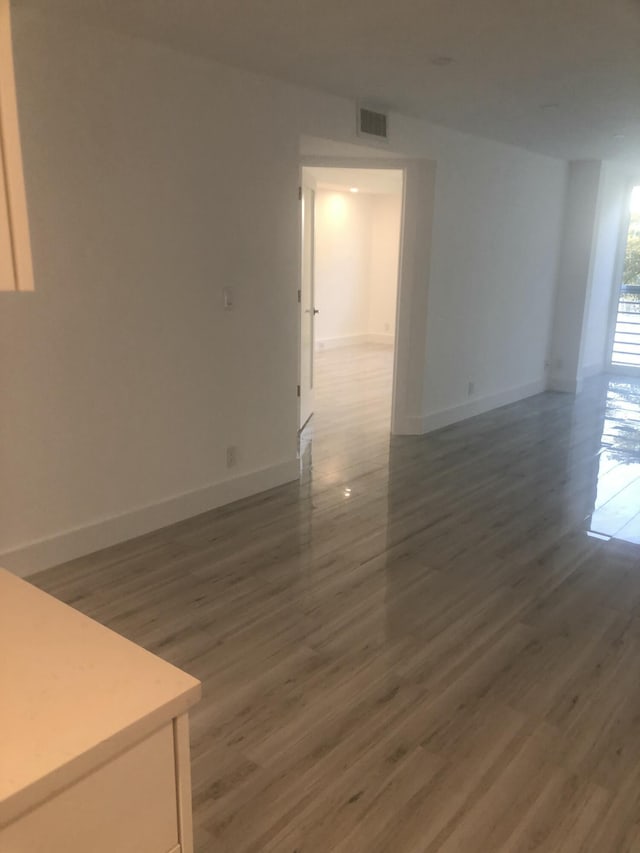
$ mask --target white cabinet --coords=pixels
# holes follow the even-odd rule
[[[0,570],[0,738],[0,853],[192,853],[191,794],[187,708],[197,700],[200,690],[198,681],[20,580]]]

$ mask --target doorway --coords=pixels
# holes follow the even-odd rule
[[[312,416],[314,408],[315,362],[314,354],[315,344],[315,319],[318,313],[315,302],[315,188],[307,178],[303,178],[301,189],[302,217],[301,240],[301,255],[302,259],[301,284],[298,296],[300,307],[300,382],[298,387],[299,405],[299,429],[302,430]]]
[[[365,416],[369,425],[374,422],[388,434],[390,429],[393,392],[402,223],[404,177],[402,169],[310,166],[303,168],[301,189],[302,225],[300,308],[300,387],[299,428],[332,410],[332,417],[343,422]]]
[[[631,191],[623,270],[615,308],[610,363],[612,369],[616,372],[640,375],[640,185],[634,187]]]

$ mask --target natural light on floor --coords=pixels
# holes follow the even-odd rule
[[[640,544],[640,385],[626,380],[613,381],[609,383],[602,437],[602,450],[600,454],[597,484],[597,492],[590,526],[593,533]]]

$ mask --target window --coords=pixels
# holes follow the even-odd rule
[[[619,292],[611,360],[611,365],[630,373],[640,371],[640,186],[635,186],[631,192],[630,205],[630,214],[626,239],[626,247],[622,280]]]
[[[21,152],[16,97],[10,15],[10,0],[0,0],[0,291],[28,291],[33,289],[33,278],[28,221]]]

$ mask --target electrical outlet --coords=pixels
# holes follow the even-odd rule
[[[232,310],[234,306],[234,293],[232,287],[227,286],[223,288],[223,294],[224,310]]]
[[[468,386],[468,396],[472,396],[475,392],[475,382],[473,381],[469,381]]]
[[[387,334],[389,331],[389,327],[390,329],[389,323],[385,323],[384,326],[384,330]]]
[[[226,464],[228,468],[234,467],[237,463],[237,446],[229,446],[226,450]]]

